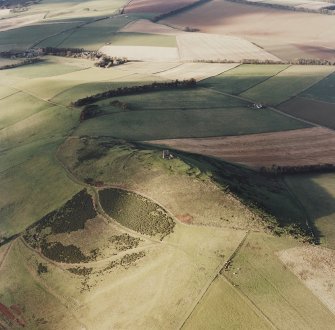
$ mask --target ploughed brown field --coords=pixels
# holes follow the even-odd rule
[[[180,26],[188,26],[201,29],[202,32],[239,36],[257,44],[273,54],[283,59],[292,59],[300,57],[307,58],[319,58],[335,60],[335,21],[334,16],[311,13],[298,12],[260,7],[251,5],[235,3],[221,0],[214,0],[206,4],[167,19],[160,22]]]
[[[125,12],[128,13],[166,13],[185,6],[193,3],[197,1],[195,0],[170,0],[166,1],[150,0],[132,0],[126,8]]]
[[[297,97],[293,99],[280,105],[279,109],[284,112],[289,114],[317,124],[325,126],[330,128],[335,129],[335,104],[326,102],[313,100],[308,98]]]
[[[326,164],[329,163],[335,164],[335,132],[326,128],[318,127],[308,128],[282,132],[256,134],[240,136],[207,138],[174,139],[149,141],[154,144],[165,145],[171,148],[185,151],[219,158],[232,162],[244,164],[251,167],[269,167],[274,164],[280,166],[296,166]]]

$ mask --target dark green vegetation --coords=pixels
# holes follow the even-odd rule
[[[12,49],[19,50],[23,50],[32,46],[39,43],[39,41],[43,40],[48,37],[62,32],[63,31],[69,29],[73,29],[79,23],[69,21],[67,22],[56,23],[50,24],[38,24],[15,29],[6,31],[0,33],[0,51],[7,51]],[[57,45],[51,44],[47,46],[55,46]]]
[[[25,241],[34,248],[40,247],[44,255],[49,258],[61,262],[79,262],[88,261],[96,258],[96,251],[91,251],[91,256],[85,256],[78,247],[72,244],[66,246],[59,242],[49,242],[48,237],[52,235],[64,233],[70,233],[77,230],[84,229],[86,221],[95,217],[97,214],[94,207],[92,197],[88,194],[86,190],[83,190],[77,194],[62,207],[48,214],[36,223],[28,228],[24,236]]]
[[[124,226],[141,233],[152,236],[158,236],[162,239],[173,231],[174,225],[175,225],[173,219],[158,205],[146,198],[137,194],[123,190],[117,189],[104,189],[99,192],[100,203],[107,214]]]
[[[145,93],[149,93],[153,91],[159,91],[168,89],[181,89],[196,88],[196,80],[192,79],[179,81],[178,80],[171,82],[154,82],[151,84],[137,86],[125,87],[120,87],[117,89],[108,90],[108,91],[89,96],[82,99],[79,99],[73,102],[73,106],[81,106],[94,103],[105,99],[109,99],[109,98],[135,94],[137,95]]]
[[[301,94],[299,95],[301,96],[316,100],[318,100],[326,102],[335,103],[335,72],[324,79]]]

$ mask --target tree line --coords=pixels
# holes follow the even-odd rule
[[[30,59],[26,59],[26,60],[14,63],[1,66],[0,65],[0,70],[3,70],[16,68],[22,66],[36,63],[44,61],[42,59],[38,58],[32,58]]]
[[[272,165],[272,167],[262,167],[260,168],[260,172],[266,175],[276,176],[281,175],[301,174],[308,173],[323,173],[334,172],[335,170],[335,165],[333,164],[318,164],[317,165],[313,165],[291,166],[284,166]]]
[[[177,80],[170,82],[154,82],[151,84],[142,85],[127,87],[120,87],[116,89],[109,90],[105,92],[100,93],[83,98],[77,100],[71,103],[72,105],[77,107],[86,105],[94,103],[100,100],[106,99],[114,97],[145,93],[156,91],[172,89],[184,89],[197,87],[196,86],[197,83],[195,79],[191,79],[187,80]]]

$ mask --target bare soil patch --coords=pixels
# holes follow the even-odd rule
[[[335,104],[331,103],[313,100],[308,98],[297,97],[289,101],[280,105],[279,109],[284,112],[311,122],[328,127],[335,130]]]
[[[193,221],[193,217],[189,214],[188,213],[186,214],[177,215],[176,218],[180,221],[187,224],[191,224]]]
[[[313,246],[306,246],[300,247],[293,248],[279,252],[278,255],[281,261],[322,301],[334,315],[335,313],[335,252],[334,250]]]
[[[335,21],[333,16],[289,11],[267,8],[218,0],[214,0],[204,5],[162,21],[164,23],[171,24],[184,27],[189,26],[200,28],[202,32],[222,34],[242,37],[250,41],[255,43],[271,53],[283,59],[293,59],[298,57],[335,59],[335,52],[330,52],[330,50],[334,51],[335,35],[332,31],[335,31]],[[313,51],[309,51],[309,47],[313,47]]]
[[[239,163],[258,168],[263,166],[268,167],[273,165],[286,166],[293,166],[314,165],[330,163],[335,164],[335,132],[321,127],[310,128],[279,132],[256,134],[240,136],[209,138],[174,139],[154,141],[150,141],[150,143],[165,145],[172,148],[219,158],[232,162]]]

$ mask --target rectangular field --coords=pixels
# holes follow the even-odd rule
[[[335,318],[331,311],[293,274],[281,262],[275,254],[282,250],[299,245],[297,241],[287,237],[278,238],[260,233],[251,233],[233,260],[232,265],[229,270],[223,273],[231,283],[235,285],[240,292],[251,301],[274,326],[279,329],[297,329],[301,330],[308,329],[331,329]]]
[[[227,137],[188,139],[178,139],[151,141],[151,143],[167,146],[171,148],[193,153],[196,153],[226,160],[231,162],[238,163],[257,168],[264,167],[270,168],[272,165],[283,166],[297,166],[327,164],[335,164],[335,132],[331,130],[318,127],[278,132]]]
[[[239,64],[233,63],[226,64],[204,63],[186,63],[178,65],[174,68],[159,72],[154,75],[167,79],[176,80],[190,79],[192,78],[197,80],[197,81],[205,79],[209,77],[215,76],[223,72],[228,71],[232,69]]]
[[[246,40],[237,37],[198,33],[193,33],[189,34],[182,34],[177,36],[177,42],[181,61],[228,61],[239,62],[247,59],[250,60],[258,60],[263,61],[268,60],[280,62],[280,59]]]
[[[265,65],[267,64],[262,65],[244,64],[237,67],[224,73],[206,80],[201,83],[201,86],[213,88],[214,89],[223,92],[237,95],[250,88],[264,81],[277,74],[288,67],[287,65]]]
[[[223,324],[225,329],[256,329],[261,330],[270,328],[268,322],[246,298],[231,284],[227,280],[221,276],[218,276],[213,282],[204,296],[191,314],[182,328],[191,330],[198,329],[221,329]]]
[[[280,105],[279,109],[284,112],[289,114],[295,117],[303,119],[316,124],[335,129],[335,104],[320,101],[316,101],[311,99],[305,98],[297,97],[293,99]]]
[[[309,65],[298,66],[294,65],[289,67],[275,76],[249,89],[240,95],[244,97],[264,104],[277,105],[299,94],[320,81],[335,70],[333,67],[323,66],[307,66]]]
[[[335,75],[334,73],[321,80],[321,81],[299,95],[299,96],[304,97],[305,97],[326,102],[335,103]]]

